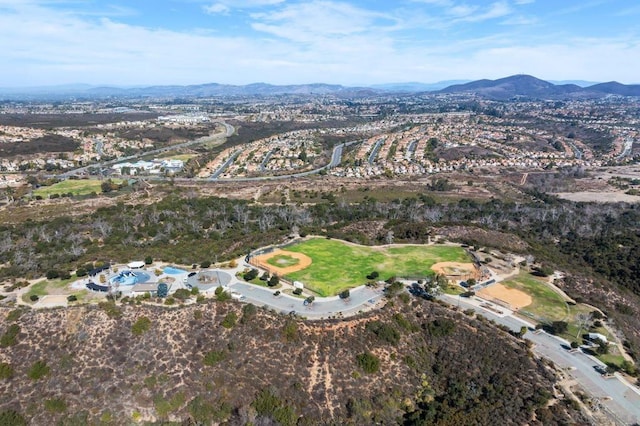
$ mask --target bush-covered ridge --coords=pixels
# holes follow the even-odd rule
[[[431,424],[458,424],[462,415],[466,423],[539,424],[532,416],[557,420],[580,416],[561,402],[550,409],[543,408],[551,393],[552,375],[543,365],[531,359],[523,343],[485,323],[425,301],[411,306],[404,304],[349,321],[308,323],[259,310],[251,316],[243,315],[241,304],[215,303],[171,310],[154,307],[124,307],[121,318],[109,317],[101,307],[76,307],[63,310],[25,312],[18,320],[22,330],[17,344],[2,351],[14,374],[0,381],[0,411],[16,410],[33,424],[46,424],[66,418],[94,422],[102,418],[116,419],[113,424],[126,424],[135,419],[218,421],[227,420],[232,424],[257,423],[262,418],[272,418],[286,424],[301,417],[304,424],[320,424],[332,421],[342,424],[404,423],[413,424],[421,418]],[[369,323],[394,328],[400,339],[390,341],[373,337]],[[50,367],[48,373],[35,381],[27,377],[34,364],[40,361]],[[142,318],[150,318],[153,325],[144,334],[134,335],[130,329]],[[230,312],[245,319],[229,330],[221,324]],[[48,409],[42,404],[53,400],[65,411]],[[454,324],[441,334],[441,324]],[[292,323],[296,334],[291,336]]]

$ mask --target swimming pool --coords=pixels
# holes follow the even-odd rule
[[[138,271],[124,270],[109,278],[109,283],[113,285],[114,284],[129,286],[134,285],[138,283],[144,283],[150,280],[150,275],[142,271]]]
[[[183,274],[188,272],[188,271],[181,269],[169,266],[165,267],[164,267],[163,271],[165,274],[174,275]]]

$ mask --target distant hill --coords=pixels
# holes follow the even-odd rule
[[[585,87],[574,84],[556,84],[527,75],[516,75],[494,80],[478,80],[463,84],[452,85],[439,91],[439,93],[466,93],[473,94],[491,99],[504,100],[519,97],[539,99],[596,98],[608,95],[635,96],[640,96],[640,85],[625,85],[617,82],[603,83]]]
[[[397,92],[419,92],[436,91],[457,84],[461,84],[469,82],[471,80],[447,80],[434,83],[409,82],[401,83],[392,83],[372,85],[372,88],[386,91]]]
[[[344,98],[368,97],[386,93],[467,93],[497,100],[505,100],[515,98],[554,99],[577,99],[598,98],[609,95],[632,96],[640,96],[640,85],[626,85],[615,82],[593,84],[583,87],[590,82],[580,81],[564,84],[556,84],[527,75],[516,75],[495,80],[453,80],[430,83],[413,82],[381,84],[365,87],[351,87],[333,84],[320,83],[292,85],[275,85],[264,83],[256,83],[245,85],[234,85],[214,83],[195,85],[163,85],[144,87],[130,87],[92,86],[86,84],[19,88],[0,88],[0,99],[11,99],[120,98],[192,98],[225,97],[278,96],[284,95],[321,96],[329,95]]]

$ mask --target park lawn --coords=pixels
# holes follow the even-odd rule
[[[300,262],[299,259],[294,258],[288,255],[277,255],[266,260],[266,262],[272,266],[284,268],[296,265]]]
[[[68,292],[54,291],[59,290],[66,289],[68,285],[78,279],[74,274],[71,278],[64,280],[59,279],[49,280],[45,279],[36,283],[32,285],[28,292],[23,295],[23,301],[29,303],[33,303],[30,299],[31,295],[36,295],[40,297],[51,294],[65,294]],[[68,293],[71,294],[74,293],[69,289]]]
[[[562,297],[552,289],[545,283],[543,278],[538,278],[524,271],[517,276],[501,283],[508,288],[516,289],[524,292],[532,297],[532,304],[520,309],[520,313],[531,313],[536,320],[545,322],[560,321],[566,321],[568,317],[567,305]]]
[[[89,180],[82,179],[78,180],[66,180],[49,186],[37,188],[33,193],[35,196],[39,196],[46,198],[54,194],[66,194],[70,193],[74,195],[87,195],[93,193],[98,194],[102,192],[101,185],[104,182],[100,180]],[[113,179],[112,181],[116,184],[120,184],[123,180]]]
[[[608,365],[614,367],[621,368],[623,363],[626,359],[621,355],[619,354],[617,350],[613,353],[599,355],[595,355],[599,360]],[[614,347],[610,347],[610,351],[614,352],[613,351]]]
[[[290,280],[303,282],[307,288],[322,296],[333,296],[344,290],[356,287],[367,282],[366,276],[376,270],[379,274],[378,280],[385,280],[393,276],[414,278],[431,276],[435,273],[430,269],[433,264],[443,261],[454,261],[471,262],[469,258],[461,247],[441,246],[412,246],[388,248],[357,246],[335,240],[316,238],[286,248],[286,250],[305,254],[312,259],[312,263],[309,267],[285,276]]]
[[[160,159],[180,160],[186,163],[186,162],[192,158],[197,157],[197,154],[170,154],[172,155],[168,155],[160,157]]]

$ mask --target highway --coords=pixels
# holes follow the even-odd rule
[[[122,157],[112,160],[92,164],[71,170],[58,175],[50,175],[47,177],[64,179],[72,176],[77,176],[86,173],[91,168],[100,168],[113,165],[119,163],[136,159],[145,156],[155,155],[161,153],[183,148],[198,144],[204,143],[223,136],[222,132],[218,133],[219,134],[204,137],[182,143],[152,150],[143,152],[128,156]],[[236,131],[234,127],[224,122],[220,122],[225,128],[224,134],[226,138],[230,136]],[[102,150],[102,145],[100,145],[100,153]]]

